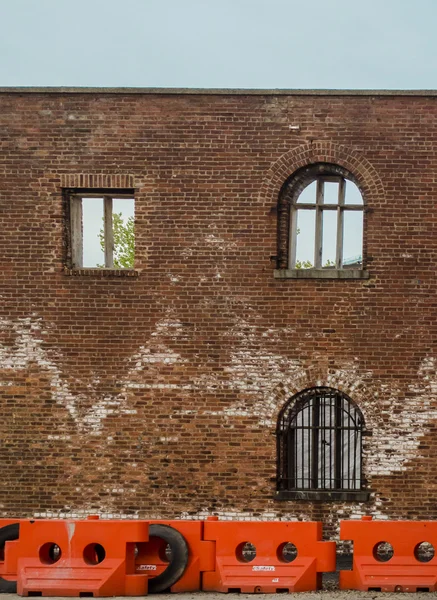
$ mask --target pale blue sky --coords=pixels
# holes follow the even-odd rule
[[[304,268],[304,263],[308,262],[314,265],[315,261],[315,235],[316,215],[314,210],[298,210],[297,225],[298,233],[296,243],[296,259]],[[363,213],[355,211],[345,211],[343,217],[344,221],[343,236],[343,259],[346,264],[353,259],[361,259],[362,253],[363,231]],[[322,239],[322,265],[335,263],[336,259],[337,237],[337,210],[325,210],[322,217],[322,228],[323,232]],[[363,201],[360,191],[353,182],[347,180],[345,190],[345,204],[363,205]],[[324,204],[338,204],[338,183],[324,182]],[[315,204],[317,187],[315,181],[303,190],[299,197],[298,204],[306,203]]]
[[[88,86],[302,88],[397,88],[416,89],[437,87],[436,57],[437,53],[437,0],[120,0],[0,0],[0,86]]]
[[[82,200],[83,206],[83,267],[94,267],[105,264],[104,253],[100,243],[100,232],[103,232],[103,198],[90,198]],[[134,201],[127,199],[117,199],[113,198],[113,212],[121,215],[125,224],[130,217],[134,217]]]

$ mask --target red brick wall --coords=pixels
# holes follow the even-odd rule
[[[334,529],[337,517],[369,513],[399,518],[435,518],[436,448],[436,236],[437,110],[435,97],[369,96],[329,96],[0,93],[0,416],[1,512],[5,515],[78,515],[90,512],[157,517],[214,514],[230,517],[322,518]],[[328,385],[344,391],[357,402],[373,435],[365,439],[364,473],[374,494],[368,504],[274,501],[276,460],[275,427],[278,411],[292,394],[314,385]],[[365,240],[370,280],[275,280],[276,202],[282,184],[297,168],[318,161],[334,162],[352,171],[360,182],[367,206]],[[65,269],[65,213],[61,187],[80,185],[81,174],[90,186],[132,185],[136,188],[136,277],[70,275]]]

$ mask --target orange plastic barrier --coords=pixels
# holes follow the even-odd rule
[[[12,542],[7,541],[3,548],[2,557],[0,560],[0,580],[11,581],[16,581],[16,570],[11,571],[4,559],[6,552],[6,547]],[[0,519],[0,529],[9,525],[20,523],[23,519],[5,519]],[[1,582],[0,587],[1,589]]]
[[[183,535],[187,543],[189,552],[188,565],[181,579],[170,588],[171,592],[191,592],[201,590],[201,573],[205,571],[213,571],[215,563],[215,544],[210,541],[203,541],[204,521],[156,520],[152,520],[149,525],[158,524],[168,525]],[[136,565],[136,572],[147,572],[150,579],[160,574],[168,567],[169,557],[166,553],[167,542],[151,535],[148,543],[137,544],[138,554],[135,561]]]
[[[8,573],[17,573],[17,591],[19,595],[68,596],[112,596],[116,595],[141,596],[147,594],[147,574],[136,574],[135,569],[135,544],[148,541],[148,521],[126,521],[120,520],[102,521],[89,519],[84,521],[67,520],[63,521],[52,520],[20,521],[20,535],[18,540],[6,542],[5,561],[5,568]]]
[[[204,539],[216,542],[216,557],[215,572],[204,572],[202,590],[207,591],[229,592],[236,591],[245,593],[258,592],[268,593],[318,590],[321,586],[321,572],[335,571],[336,559],[336,542],[321,542],[322,524],[317,522],[263,522],[235,521],[223,522],[207,520],[204,527]],[[293,554],[293,544],[298,554]]]
[[[2,528],[8,525],[12,524],[19,523],[24,520],[26,520],[27,519],[17,518],[16,519],[10,518],[0,518],[0,528]]]
[[[370,517],[365,517],[360,521],[340,521],[340,540],[353,540],[354,548],[353,567],[352,571],[340,571],[340,589],[347,590],[398,592],[437,591],[437,557],[433,557],[433,552],[429,545],[425,546],[425,553],[420,555],[421,544],[425,543],[432,544],[437,550],[437,522],[391,521],[372,521]],[[391,552],[388,543],[392,548]]]

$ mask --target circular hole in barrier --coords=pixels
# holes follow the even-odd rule
[[[393,557],[394,553],[393,547],[390,543],[383,541],[376,543],[373,549],[373,555],[375,559],[380,562],[387,562]]]
[[[62,553],[60,547],[56,544],[52,542],[47,542],[40,547],[39,554],[40,559],[43,564],[48,564],[48,565],[56,563],[61,557]]]
[[[434,546],[430,543],[425,541],[416,545],[414,551],[414,555],[416,559],[420,562],[424,563],[428,562],[434,558],[435,553]]]
[[[256,556],[256,547],[252,543],[248,542],[242,542],[237,546],[236,551],[236,558],[241,562],[250,562],[254,560]]]
[[[296,558],[298,554],[297,548],[293,543],[289,542],[284,542],[278,547],[277,552],[277,556],[278,560],[282,562],[289,563],[293,562]]]
[[[96,565],[101,563],[105,558],[106,552],[103,546],[97,543],[92,543],[87,545],[84,549],[83,554],[84,562],[89,565]]]

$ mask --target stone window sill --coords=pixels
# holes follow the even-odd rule
[[[69,276],[103,278],[136,278],[139,276],[139,272],[134,269],[119,269],[97,268],[64,268],[64,273]]]
[[[365,502],[369,500],[371,492],[370,490],[288,490],[281,490],[276,492],[274,499],[279,501],[290,500],[302,500],[313,501],[334,502],[338,501],[349,502]]]
[[[369,279],[370,275],[368,271],[355,269],[343,269],[339,270],[335,269],[276,269],[274,272],[274,278],[277,279],[362,279]]]

